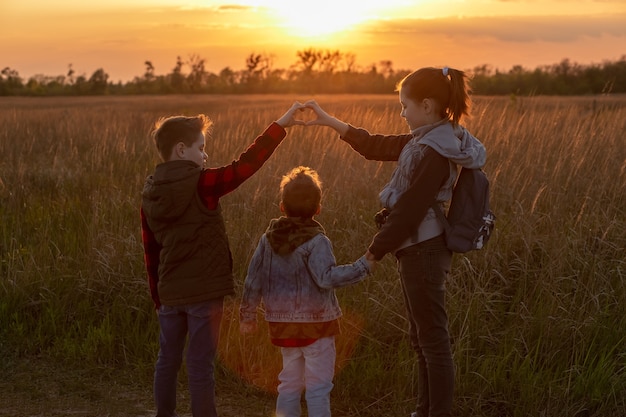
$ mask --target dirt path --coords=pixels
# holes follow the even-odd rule
[[[90,417],[102,416],[111,417],[147,417],[154,416],[151,387],[136,382],[131,374],[127,372],[104,370],[83,371],[75,369],[70,371],[42,360],[30,359],[10,364],[3,363],[0,368],[4,374],[0,381],[0,416],[23,417],[59,417],[63,416]],[[222,387],[218,378],[217,384],[218,410],[220,417],[271,417],[273,403],[271,396],[245,389],[233,392]],[[180,417],[190,417],[189,402],[185,386],[179,392]]]

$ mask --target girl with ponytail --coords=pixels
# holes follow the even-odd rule
[[[306,125],[330,126],[356,151],[369,160],[386,161],[397,160],[397,165],[388,184],[380,192],[379,197],[382,209],[375,217],[379,230],[372,240],[366,252],[367,260],[379,261],[389,252],[396,258],[406,306],[411,344],[417,354],[418,368],[418,396],[415,410],[411,415],[417,417],[449,416],[452,408],[455,376],[445,304],[445,283],[450,271],[452,255],[445,242],[444,229],[432,207],[435,203],[442,205],[451,198],[459,166],[473,169],[480,168],[485,164],[486,154],[485,147],[460,124],[463,117],[469,114],[469,93],[464,72],[445,67],[441,68],[424,68],[414,71],[399,82],[397,88],[401,109],[400,115],[408,124],[409,132],[401,134],[373,134],[362,128],[357,128],[330,115],[312,100],[304,104],[316,113],[317,118]]]

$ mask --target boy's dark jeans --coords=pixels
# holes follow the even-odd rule
[[[193,417],[217,417],[214,389],[214,360],[218,345],[220,325],[223,312],[223,297],[196,304],[177,306],[161,306],[159,310],[160,338],[160,349],[156,365],[154,383],[154,393],[157,410],[157,417],[176,417],[176,397],[177,375],[183,360],[183,354],[187,337],[188,341],[186,361],[192,412]]]
[[[432,417],[449,416],[452,408],[454,387],[454,367],[448,330],[448,319],[445,307],[445,281],[449,273],[451,265],[452,253],[447,249],[443,235],[436,237],[401,250],[396,253],[410,326],[411,343],[418,356],[418,388],[417,417]]]

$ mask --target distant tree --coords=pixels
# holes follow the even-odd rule
[[[10,67],[6,67],[1,71],[0,72],[0,78],[4,80],[13,79],[19,79],[19,73],[15,70],[10,68]]]
[[[205,66],[206,61],[197,54],[191,54],[187,63],[190,68],[190,72],[187,77],[188,83],[192,91],[197,92],[201,91],[206,82],[208,75]]]
[[[96,94],[100,95],[102,94],[106,94],[108,87],[108,83],[109,75],[101,67],[92,74],[88,81],[89,89],[91,94]]]
[[[89,84],[85,74],[82,74],[77,77],[76,78],[74,83],[72,86],[72,94],[79,95],[91,94],[90,93],[90,84]]]
[[[355,54],[310,48],[296,52],[297,61],[286,69],[273,69],[273,56],[263,53],[251,53],[246,57],[244,68],[237,71],[227,66],[217,75],[206,70],[206,60],[194,54],[185,62],[178,55],[174,67],[170,73],[158,76],[151,61],[145,60],[145,72],[128,83],[110,84],[108,74],[100,67],[88,79],[84,74],[77,76],[70,62],[66,75],[56,76],[37,75],[30,78],[25,85],[16,70],[6,67],[0,71],[0,95],[119,94],[220,93],[240,93],[244,92],[271,93],[392,93],[398,81],[411,72],[405,69],[394,69],[391,61],[383,60],[365,67],[357,67]],[[614,94],[626,93],[626,54],[618,60],[589,65],[581,65],[566,59],[554,64],[538,67],[532,70],[516,64],[508,70],[495,69],[489,65],[481,65],[468,70],[472,92],[478,95],[559,95]],[[184,66],[189,66],[190,71],[186,76],[183,72]]]
[[[343,54],[338,50],[330,51],[332,50],[326,50],[318,52],[318,67],[320,72],[332,73],[337,70],[338,67],[343,58]]]
[[[603,94],[616,93],[626,93],[626,55],[622,55],[620,59],[614,62],[604,62],[601,67],[602,72],[602,76],[601,80],[602,88],[600,92]]]
[[[555,94],[563,94],[565,95],[574,93],[573,89],[574,89],[573,81],[577,74],[577,65],[571,63],[569,59],[563,59],[561,62],[552,66],[551,71],[554,78],[553,88]]]
[[[246,58],[246,68],[241,81],[244,85],[245,90],[251,92],[266,92],[272,82],[271,75],[274,74],[272,70],[273,62],[273,57],[272,55],[252,53]]]
[[[73,68],[71,67],[73,66],[71,62],[69,65],[68,63],[68,71],[66,75],[66,78],[67,84],[71,84],[70,85],[74,83],[74,76],[75,72]]]
[[[341,70],[348,73],[353,72],[356,70],[356,55],[353,53],[344,53],[342,63],[343,67],[339,69]]]
[[[233,92],[238,81],[237,75],[235,71],[234,71],[229,67],[225,67],[220,71],[218,79],[219,79],[220,87],[221,91],[226,92],[224,91]]]
[[[264,69],[262,64],[263,60],[263,56],[261,54],[257,54],[251,53],[246,59],[246,69],[242,80],[245,85],[246,90],[250,92],[257,92],[255,91],[260,83]]]
[[[526,84],[526,75],[527,71],[520,65],[515,65],[508,71],[509,88],[513,93],[518,94],[529,91],[531,89]]]
[[[337,70],[344,59],[344,55],[338,50],[320,50],[313,48],[309,48],[304,50],[295,52],[299,60],[295,66],[296,69],[301,71],[304,75],[311,75],[314,71],[331,73]]]
[[[54,76],[48,76],[41,74],[37,74],[31,77],[30,77],[25,86],[26,93],[30,95],[62,95],[66,93],[66,76],[62,75]]]
[[[253,73],[258,71],[257,69],[260,65],[262,59],[262,55],[258,54],[251,53],[246,59],[246,68],[248,73]]]
[[[379,62],[379,68],[378,72],[380,73],[386,78],[393,76],[394,72],[393,66],[393,62],[389,60],[384,60]]]
[[[153,81],[155,77],[154,73],[155,69],[151,61],[147,60],[143,63],[146,67],[146,69],[144,75],[144,80],[149,83]]]
[[[0,95],[16,95],[20,94],[21,90],[23,89],[22,80],[19,75],[18,71],[14,70],[9,67],[5,67],[0,73]]]
[[[314,68],[317,63],[320,59],[321,52],[313,48],[309,48],[302,51],[297,51],[296,54],[299,60],[296,64],[296,68],[306,75],[312,74]]]
[[[184,64],[180,56],[177,56],[176,64],[172,71],[172,72],[169,76],[169,82],[174,92],[182,92],[184,83],[184,77],[182,73],[182,68]]]

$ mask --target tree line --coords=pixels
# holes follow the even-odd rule
[[[109,75],[103,68],[96,69],[91,76],[77,74],[70,63],[66,74],[54,76],[36,75],[24,80],[16,70],[6,66],[0,73],[0,96],[114,95],[157,94],[228,94],[291,93],[306,94],[359,93],[378,94],[393,92],[398,81],[411,72],[411,69],[394,69],[392,61],[384,60],[365,67],[357,67],[355,54],[338,51],[309,48],[296,52],[297,61],[287,68],[274,68],[272,55],[252,53],[245,58],[245,67],[237,71],[227,66],[217,74],[206,70],[206,59],[194,54],[184,60],[179,56],[170,72],[158,75],[151,61],[146,59],[144,73],[127,82],[111,82]],[[619,59],[598,64],[581,65],[566,59],[558,63],[530,69],[517,65],[505,72],[488,65],[478,66],[467,71],[471,77],[470,85],[475,95],[589,95],[626,93],[626,54]]]

